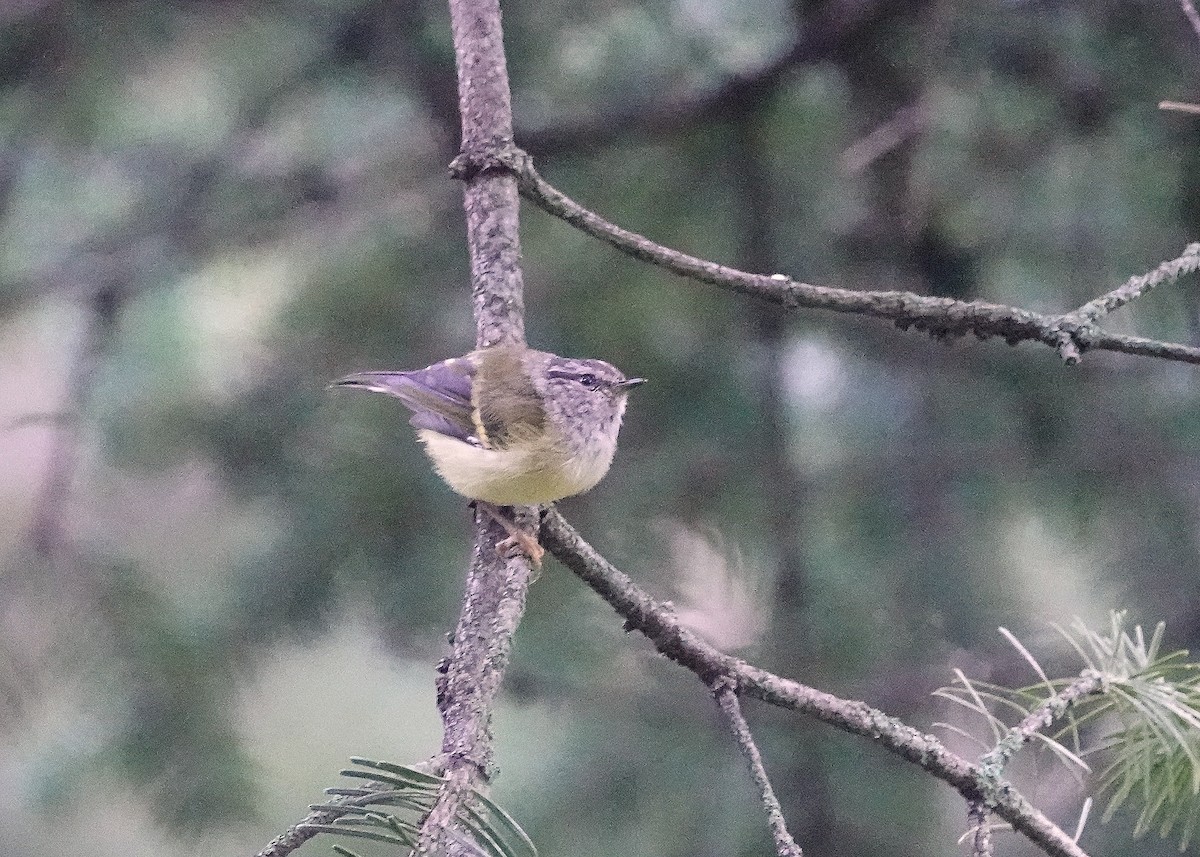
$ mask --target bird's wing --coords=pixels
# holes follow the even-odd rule
[[[413,412],[409,422],[416,428],[426,429],[476,445],[482,445],[472,413],[471,390],[475,369],[471,361],[464,358],[453,358],[416,371],[402,372],[365,372],[353,374],[334,382],[334,386],[343,386],[385,393],[397,398]]]

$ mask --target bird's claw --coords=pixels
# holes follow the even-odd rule
[[[507,559],[522,555],[527,557],[536,569],[540,570],[545,551],[536,538],[518,530],[496,544],[496,551],[502,557]]]
[[[540,571],[542,559],[545,553],[537,538],[522,530],[502,513],[494,504],[482,501],[475,501],[474,506],[500,525],[508,533],[508,537],[496,543],[496,553],[503,558],[508,559],[521,555],[527,556],[535,569]]]

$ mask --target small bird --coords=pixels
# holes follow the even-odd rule
[[[544,504],[588,491],[602,479],[612,463],[629,390],[645,382],[643,378],[627,378],[612,365],[601,360],[568,358],[511,344],[484,348],[410,372],[378,371],[355,373],[335,381],[331,386],[362,389],[396,396],[412,413],[410,420],[439,474],[454,491],[475,501],[484,512],[499,522],[511,536],[497,547],[505,549],[518,545],[539,565],[544,551],[536,540],[520,530],[496,507]]]

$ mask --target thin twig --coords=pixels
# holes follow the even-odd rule
[[[761,802],[767,815],[768,821],[779,857],[802,857],[803,851],[788,831],[781,807],[765,769],[760,752],[742,712],[734,681],[724,676],[716,680],[711,687],[716,702],[725,716],[731,732],[748,764],[752,777],[759,790]]]
[[[1200,243],[1193,243],[1188,245],[1180,256],[1162,263],[1149,272],[1131,277],[1119,287],[1084,304],[1064,318],[1084,325],[1098,321],[1101,317],[1142,296],[1157,286],[1200,268]]]
[[[357,809],[347,801],[346,811],[325,808],[312,810],[300,821],[290,827],[257,853],[254,857],[286,857],[320,832],[323,825],[331,824],[338,818]]]
[[[968,812],[968,830],[972,843],[972,857],[992,857],[993,853],[991,834],[990,812],[983,800],[970,801]]]
[[[643,633],[662,654],[696,674],[708,686],[724,675],[736,683],[737,692],[814,718],[843,731],[871,739],[881,747],[914,764],[956,789],[967,801],[980,800],[980,768],[945,748],[941,742],[860,701],[848,700],[774,674],[717,650],[681,624],[672,611],[641,590],[629,577],[614,567],[578,534],[556,510],[550,509],[542,517],[541,543],[596,592],[625,620],[625,628]],[[993,811],[1053,857],[1086,857],[1086,853],[1067,835],[1023,797],[1011,784],[1003,783],[996,793]]]
[[[1060,691],[1049,697],[1027,715],[1000,740],[995,747],[981,758],[980,765],[985,775],[998,779],[1009,762],[1019,749],[1032,739],[1035,734],[1058,720],[1074,702],[1086,696],[1099,692],[1103,686],[1103,677],[1095,670],[1085,669],[1080,676]]]
[[[395,793],[391,785],[376,781],[366,781],[361,788],[346,790],[327,790],[326,794],[336,795],[322,804],[311,805],[308,815],[273,840],[254,857],[286,857],[320,832],[345,833],[348,829],[334,827],[336,821],[348,814],[362,812],[364,808],[379,802],[380,798]]]
[[[1195,114],[1200,114],[1200,104],[1165,100],[1158,103],[1158,109]]]
[[[1087,823],[1093,803],[1093,798],[1089,796],[1085,799],[1072,839],[1077,842],[1081,838]]]

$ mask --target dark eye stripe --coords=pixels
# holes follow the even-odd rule
[[[598,380],[596,375],[592,373],[585,373],[561,370],[551,370],[547,372],[547,377],[559,379],[575,381],[590,386],[596,384]]]

